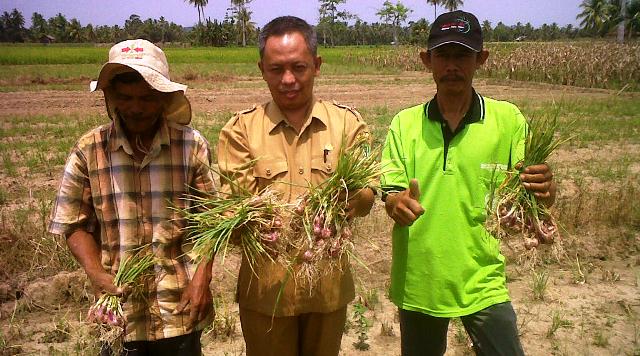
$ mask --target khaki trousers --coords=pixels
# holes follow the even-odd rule
[[[330,313],[307,313],[289,317],[275,317],[241,308],[239,311],[243,335],[246,345],[246,356],[329,356],[338,355],[345,324],[347,307],[346,306],[338,310]]]

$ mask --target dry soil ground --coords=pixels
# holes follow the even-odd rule
[[[571,250],[574,245],[567,244],[559,264],[549,247],[540,251],[539,258],[546,263],[536,269],[539,277],[546,274],[548,280],[541,297],[535,295],[534,274],[523,264],[516,263],[521,251],[515,242],[515,251],[505,246],[505,253],[511,261],[508,266],[508,283],[517,313],[524,349],[528,355],[640,355],[640,271],[637,252],[627,256],[607,255],[601,258],[582,259],[580,252]],[[29,282],[20,292],[25,304],[6,296],[15,293],[10,282],[4,284],[8,290],[1,290],[0,324],[2,333],[0,355],[18,351],[27,354],[83,354],[89,347],[87,330],[82,321],[88,307],[84,275],[80,272],[59,274],[55,277]],[[395,309],[385,296],[390,264],[389,220],[379,202],[370,216],[361,220],[358,229],[361,242],[357,250],[369,271],[354,263],[357,274],[358,301],[370,307],[365,316],[372,324],[368,332],[369,351],[359,351],[353,347],[358,331],[349,308],[350,323],[342,342],[341,355],[399,355],[399,327]],[[383,78],[362,76],[346,78],[330,77],[319,80],[316,93],[318,97],[329,98],[357,107],[388,107],[391,112],[421,102],[433,95],[435,88],[423,73],[407,73]],[[79,91],[0,92],[0,119],[13,115],[103,113],[104,105],[100,95]],[[233,299],[237,258],[229,258],[223,266],[217,265],[212,287],[218,302],[216,328],[203,338],[206,355],[242,355],[244,348],[237,312]],[[196,114],[240,110],[269,99],[269,93],[259,78],[246,78],[234,83],[208,89],[191,89],[188,94]],[[475,88],[484,95],[511,100],[547,100],[563,98],[604,98],[612,94],[606,91],[521,83],[478,80]],[[470,355],[469,343],[457,322],[450,326],[448,355]],[[556,158],[559,164],[568,164],[589,155],[597,157],[601,149],[588,147],[579,152],[560,151]],[[35,184],[56,188],[58,177],[34,177]],[[1,183],[6,192],[25,183],[16,178]],[[589,236],[570,236],[566,239],[599,238],[600,230]],[[637,247],[640,237],[637,231],[631,240]],[[626,149],[639,151],[636,143],[631,143]],[[567,184],[565,194],[571,194],[571,186]],[[606,159],[617,153],[610,149]]]

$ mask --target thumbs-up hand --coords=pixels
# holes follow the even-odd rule
[[[401,192],[389,194],[384,205],[388,215],[398,224],[404,226],[409,226],[424,213],[424,208],[419,204],[420,193],[419,184],[416,179],[412,179],[409,184],[409,188]]]
[[[419,185],[417,179],[413,179],[410,181],[409,188],[409,197],[417,201],[420,197],[420,192]]]

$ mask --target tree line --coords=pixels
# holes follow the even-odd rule
[[[164,17],[143,20],[138,14],[132,14],[123,25],[106,26],[83,25],[75,18],[69,20],[61,13],[47,19],[35,11],[31,16],[31,26],[26,28],[24,15],[16,9],[10,12],[5,11],[0,18],[0,42],[42,42],[81,43],[112,43],[131,38],[144,38],[157,43],[182,43],[199,46],[214,46],[255,45],[260,28],[251,19],[253,13],[248,6],[253,0],[231,0],[230,7],[222,21],[205,17],[204,9],[209,0],[185,0],[198,10],[198,24],[187,28],[168,21]],[[426,18],[407,22],[407,17],[414,11],[398,1],[394,3],[386,0],[376,13],[381,21],[370,23],[362,20],[357,15],[341,8],[348,0],[319,0],[317,29],[319,43],[325,46],[348,45],[412,44],[425,45],[428,36],[430,23]],[[534,27],[530,23],[510,25],[499,22],[495,25],[485,19],[481,24],[487,41],[538,40],[542,41],[610,35],[624,20],[627,36],[631,38],[640,32],[640,0],[624,0],[624,10],[620,0],[586,0],[580,5],[581,11],[576,18],[581,21],[579,28],[572,25],[560,26],[555,23]],[[427,0],[425,5],[433,5],[435,18],[439,7],[450,11],[461,8],[463,0]]]

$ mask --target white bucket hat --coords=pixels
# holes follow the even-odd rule
[[[113,119],[116,110],[110,104],[111,98],[108,90],[104,90],[110,85],[111,79],[116,75],[134,70],[140,74],[151,87],[161,92],[170,93],[164,113],[167,120],[186,125],[191,121],[191,106],[185,95],[188,86],[170,80],[168,63],[164,52],[152,43],[143,39],[127,40],[116,44],[109,50],[109,61],[103,65],[97,81],[90,82],[90,91],[102,89],[105,95],[105,100],[109,117]]]

